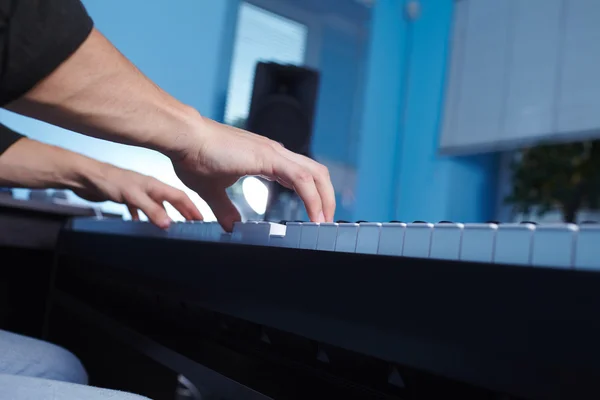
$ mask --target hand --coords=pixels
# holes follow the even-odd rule
[[[71,189],[79,196],[87,200],[96,202],[111,201],[126,205],[131,215],[133,220],[139,220],[138,210],[144,212],[152,223],[164,229],[168,228],[171,222],[164,207],[163,202],[167,202],[174,206],[187,220],[202,220],[202,215],[187,195],[182,191],[166,184],[154,178],[107,164],[102,164],[97,169],[97,173],[87,177],[78,187]]]
[[[207,119],[201,119],[198,135],[193,135],[180,152],[170,156],[177,174],[184,184],[199,194],[209,205],[223,228],[231,232],[234,222],[241,220],[240,215],[226,193],[226,189],[243,176],[252,175],[259,176],[275,181],[297,192],[305,204],[310,221],[319,222],[333,222],[335,210],[335,202],[334,191],[327,168],[315,161],[287,150],[278,143],[261,136]]]

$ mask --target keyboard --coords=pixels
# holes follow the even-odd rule
[[[595,316],[600,308],[600,226],[596,224],[532,224],[392,222],[380,223],[238,222],[231,233],[225,233],[216,222],[177,222],[164,231],[149,223],[107,219],[75,218],[62,231],[59,239],[55,298],[63,309],[70,308],[101,330],[106,323],[92,319],[94,309],[210,368],[274,398],[281,388],[311,387],[316,394],[321,383],[309,384],[315,374],[336,388],[328,398],[394,398],[438,399],[455,393],[457,398],[501,398],[507,394],[523,399],[600,398],[600,360],[600,320]],[[360,387],[394,395],[385,397],[341,394],[346,389],[352,394]],[[199,352],[199,340],[207,343],[206,351]],[[237,370],[240,356],[247,367]],[[439,388],[439,393],[424,395],[431,388]],[[267,389],[268,382],[286,382]],[[291,392],[281,398],[295,398]]]
[[[304,249],[309,250],[437,259],[512,265],[537,266],[600,271],[600,224],[590,223],[578,225],[574,224],[494,223],[456,223],[448,222],[434,223],[420,222],[406,223],[400,222],[378,223],[365,222],[353,223],[329,223],[295,222],[276,223],[259,221],[239,222],[235,224],[232,233],[225,233],[217,222],[174,222],[168,230],[162,230],[147,222],[136,222],[108,219],[77,218],[70,223],[73,230],[148,237],[161,237],[169,239],[242,244],[247,245]]]

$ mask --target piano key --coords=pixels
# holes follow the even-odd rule
[[[355,252],[363,254],[377,254],[380,240],[380,235],[382,224],[380,223],[370,223],[366,222],[364,223],[359,223],[356,247]]]
[[[357,239],[359,228],[359,224],[355,223],[342,223],[338,225],[338,230],[336,242],[335,247],[335,251],[342,252],[347,252],[354,253],[356,249]]]
[[[433,227],[434,225],[430,223],[414,222],[416,223],[410,223],[406,225],[406,231],[405,235],[402,255],[406,257],[425,258],[429,257]]]
[[[496,241],[494,253],[494,258],[493,262],[499,264],[524,265],[530,265],[531,261],[532,245],[533,237],[536,227],[534,224],[524,223],[511,223],[498,225],[498,229],[496,235]]]
[[[324,251],[335,251],[336,242],[338,231],[338,223],[321,223],[318,230],[317,243],[316,249]]]
[[[384,255],[397,256],[402,255],[405,237],[406,225],[405,223],[383,223],[381,226],[378,250],[378,254]]]
[[[555,224],[541,224],[537,226],[533,239],[532,254],[532,265],[546,267],[572,268],[574,263],[575,242],[577,238],[578,226],[574,224],[566,224],[559,223]]]
[[[575,269],[592,270],[600,270],[600,224],[594,223],[588,223],[590,224],[580,225],[575,248],[575,261],[574,265]]]
[[[442,222],[434,225],[432,234],[429,258],[458,260],[460,255],[462,237],[464,225],[460,223]]]
[[[275,235],[271,236],[270,241],[270,245],[276,247],[294,248],[298,248],[299,246],[302,228],[302,223],[294,222],[287,222],[286,225],[285,235]]]
[[[319,230],[319,223],[310,222],[306,222],[302,224],[302,228],[299,246],[299,248],[304,249],[309,249],[314,250],[317,246],[317,241]]]
[[[284,225],[271,222],[259,221],[252,221],[247,223],[239,222],[235,222],[231,238],[232,242],[247,244],[267,246],[269,245],[270,237],[272,235],[277,235],[284,236],[286,231],[286,226]]]
[[[486,223],[482,224],[474,223],[469,223],[464,225],[461,247],[460,260],[476,262],[485,262],[489,263],[493,262],[493,258],[495,249],[495,242],[498,225],[493,223]]]
[[[221,237],[222,234],[225,233],[223,229],[219,223],[217,222],[208,222],[203,231],[203,240],[210,241],[220,241]]]

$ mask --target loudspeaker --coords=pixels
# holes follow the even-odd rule
[[[289,65],[285,65],[269,62],[259,62],[256,67],[251,103],[246,128],[250,131],[269,138],[282,144],[291,151],[305,155],[310,157],[310,146],[313,128],[315,108],[318,93],[319,79],[319,72],[308,68]]]
[[[251,103],[246,128],[250,131],[269,138],[280,143],[289,150],[311,158],[310,151],[315,111],[319,85],[319,73],[312,69],[290,65],[284,65],[271,62],[259,62],[256,67]],[[269,184],[269,196],[265,216],[265,220],[293,219],[289,216],[296,213],[298,201],[292,191],[277,184]]]

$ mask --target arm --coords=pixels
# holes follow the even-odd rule
[[[122,55],[96,30],[92,29],[81,45],[54,70],[6,106],[10,110],[88,135],[126,144],[142,146],[158,151],[170,157],[179,176],[186,185],[197,192],[209,205],[225,229],[231,231],[234,222],[240,220],[240,216],[224,190],[244,175],[261,175],[296,190],[304,202],[310,219],[321,222],[333,220],[335,209],[334,191],[327,169],[314,161],[289,151],[269,139],[204,118],[195,110],[173,98],[150,81]]]
[[[50,188],[69,189],[89,201],[111,201],[126,204],[133,218],[137,220],[138,210],[143,211],[151,221],[160,227],[167,228],[171,222],[163,206],[163,201],[168,201],[187,219],[202,219],[201,214],[184,192],[169,186],[153,178],[112,166],[67,150],[22,137],[0,154],[0,186],[9,187]],[[0,131],[6,130],[0,124]]]
[[[202,117],[193,109],[181,103],[159,88],[148,79],[94,28],[89,36],[76,51],[48,76],[21,97],[5,106],[9,110],[84,134],[125,144],[147,147],[165,154],[172,154],[181,150],[181,146],[193,139],[202,123]]]

